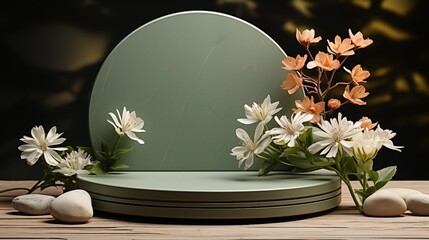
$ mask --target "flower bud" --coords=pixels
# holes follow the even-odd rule
[[[363,116],[365,117],[362,117],[359,121],[361,124],[361,128],[367,128],[369,130],[373,129],[377,124],[378,123],[372,123],[372,120],[370,118]]]
[[[328,103],[328,107],[332,109],[336,109],[340,108],[341,104],[340,100],[333,98],[329,100]]]

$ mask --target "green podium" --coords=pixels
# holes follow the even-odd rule
[[[152,21],[137,29],[120,42],[107,57],[96,78],[90,101],[89,126],[92,145],[96,147],[100,146],[100,137],[111,143],[116,137],[111,125],[107,123],[108,113],[126,107],[144,119],[146,132],[140,135],[146,142],[143,146],[129,141],[134,149],[120,160],[131,167],[127,171],[115,172],[102,176],[90,175],[78,177],[78,186],[91,194],[95,210],[124,214],[154,217],[209,219],[242,219],[292,216],[323,211],[337,206],[341,200],[340,195],[340,179],[331,173],[318,171],[304,174],[291,174],[278,170],[265,177],[257,177],[258,162],[248,171],[239,170],[235,158],[229,155],[232,148],[238,144],[234,129],[243,126],[235,119],[244,117],[244,104],[261,101],[269,94],[273,102],[279,101],[283,108],[282,113],[289,114],[295,100],[303,98],[303,93],[288,94],[279,87],[286,75],[280,64],[286,54],[269,36],[254,26],[238,18],[220,13],[204,11],[188,11],[168,15]]]

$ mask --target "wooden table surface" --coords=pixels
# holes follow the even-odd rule
[[[400,217],[366,217],[357,212],[346,188],[343,185],[342,201],[339,207],[323,213],[294,217],[258,220],[210,221],[157,219],[109,214],[95,211],[94,217],[88,222],[84,224],[63,224],[56,221],[49,215],[35,216],[23,215],[11,207],[10,202],[12,197],[23,193],[18,191],[0,194],[0,239],[101,239],[105,240],[112,239],[429,239],[429,217],[413,216],[408,212]],[[400,187],[416,189],[429,195],[429,181],[391,181],[386,187]],[[31,186],[32,181],[0,181],[0,189],[13,186]],[[49,188],[44,194],[57,195],[59,192]]]

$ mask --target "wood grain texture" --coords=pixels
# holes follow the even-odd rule
[[[408,212],[401,217],[365,217],[357,212],[346,188],[343,185],[342,202],[339,207],[324,213],[295,217],[259,220],[233,221],[212,221],[159,219],[116,215],[99,212],[95,212],[94,217],[86,224],[64,224],[56,222],[50,215],[38,216],[22,215],[11,207],[10,200],[13,196],[23,193],[18,191],[0,194],[0,239],[101,239],[105,240],[114,239],[384,239],[429,239],[429,217],[413,216]],[[392,181],[385,187],[400,187],[416,189],[429,195],[429,181]],[[0,189],[15,186],[30,186],[34,181],[0,181]],[[57,195],[61,192],[54,189],[46,189],[43,194]]]

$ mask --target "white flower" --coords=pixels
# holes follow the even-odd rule
[[[134,132],[144,132],[146,131],[142,129],[144,125],[144,121],[139,117],[137,117],[135,111],[134,111],[130,113],[124,106],[123,110],[122,115],[120,113],[118,109],[116,109],[118,116],[118,117],[113,113],[109,113],[113,120],[113,122],[109,120],[107,120],[115,129],[118,135],[126,134],[129,138],[136,141],[141,144],[144,144],[144,141],[136,136]]]
[[[346,117],[342,118],[341,113],[338,113],[338,119],[333,118],[329,121],[323,120],[318,125],[321,130],[312,132],[314,135],[321,138],[322,140],[317,142],[308,147],[309,152],[313,154],[318,152],[323,149],[323,151],[319,154],[325,155],[325,153],[328,158],[336,156],[339,148],[341,147],[345,152],[351,156],[353,156],[351,138],[358,133],[362,131],[360,127],[360,123],[353,123],[352,121],[348,121]]]
[[[246,170],[252,166],[253,164],[254,155],[262,153],[265,149],[271,142],[271,138],[266,134],[262,135],[264,125],[261,123],[259,123],[255,131],[253,140],[251,139],[246,131],[240,128],[236,128],[236,135],[241,141],[243,145],[235,147],[231,150],[231,155],[236,157],[239,162],[239,168],[244,161],[245,164],[244,169]]]
[[[246,118],[244,118],[236,119],[240,122],[244,124],[250,124],[255,123],[260,121],[264,124],[268,123],[272,118],[273,115],[279,112],[282,108],[277,108],[277,107],[279,103],[278,101],[273,103],[271,103],[270,95],[268,95],[264,100],[262,104],[261,105],[254,102],[251,107],[246,104],[244,105]]]
[[[272,135],[277,135],[273,137],[274,143],[281,145],[286,144],[290,147],[295,147],[295,141],[298,136],[304,132],[304,127],[303,123],[309,121],[313,118],[313,114],[298,112],[291,115],[291,121],[285,116],[281,116],[280,119],[275,115],[275,121],[279,124],[281,128],[274,128],[268,131],[267,130],[267,134]]]
[[[386,130],[381,129],[380,124],[378,124],[377,129],[374,130],[375,133],[377,137],[376,137],[382,146],[387,147],[387,148],[401,152],[401,148],[403,148],[403,146],[394,146],[392,141],[390,140],[397,134],[392,131],[387,129],[384,129]]]
[[[83,150],[79,149],[78,151],[73,151],[67,154],[65,158],[65,159],[60,160],[62,161],[56,166],[60,169],[56,169],[52,171],[61,173],[65,176],[72,176],[76,174],[81,175],[90,173],[90,171],[84,169],[86,166],[94,164],[91,161],[91,156]]]
[[[375,157],[375,156],[382,146],[384,146],[393,150],[402,151],[399,149],[404,147],[402,146],[394,146],[391,140],[396,134],[389,130],[382,130],[379,124],[376,130],[369,130],[366,128],[361,132],[357,134],[352,137],[352,142],[354,154],[355,158],[361,161],[366,161]]]
[[[366,127],[363,131],[358,133],[352,137],[352,145],[354,156],[357,160],[364,162],[373,158],[374,158],[378,151],[382,146],[381,143],[377,137],[374,130],[368,130]]]
[[[60,155],[55,151],[64,151],[68,149],[64,147],[49,147],[63,143],[67,139],[59,137],[64,133],[58,134],[55,126],[51,128],[46,137],[43,126],[34,126],[31,131],[32,138],[27,136],[23,136],[20,140],[27,144],[19,145],[18,149],[22,151],[21,155],[21,159],[25,159],[29,165],[34,165],[43,154],[45,160],[49,165],[56,166],[61,159]]]

